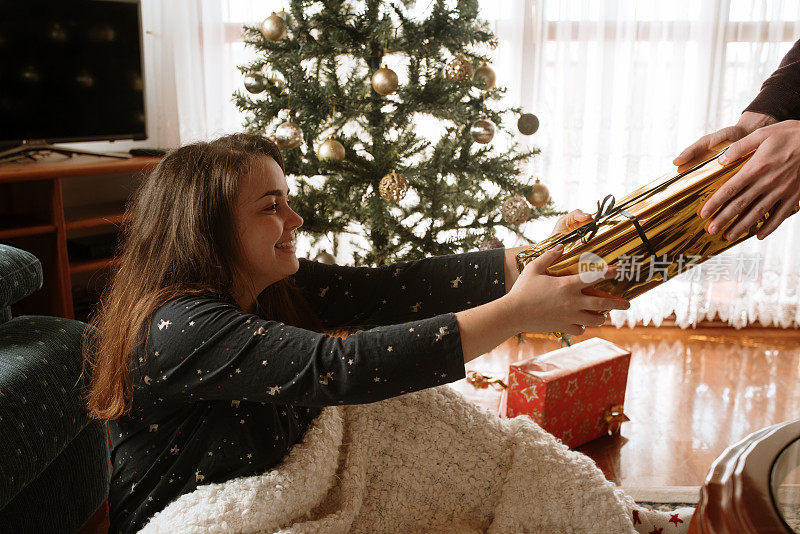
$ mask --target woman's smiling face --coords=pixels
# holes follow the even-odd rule
[[[299,265],[295,252],[295,230],[303,224],[303,219],[289,207],[290,197],[285,176],[277,162],[271,157],[262,155],[254,158],[251,171],[241,178],[234,214],[235,226],[240,242],[241,250],[236,262],[238,277],[234,285],[234,297],[243,309],[249,312],[255,308],[255,297],[268,286],[298,271]]]

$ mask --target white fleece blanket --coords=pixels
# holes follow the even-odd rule
[[[263,474],[198,486],[193,492],[182,495],[153,516],[140,533],[384,533],[451,533],[594,532],[610,533],[659,532],[674,534],[686,533],[693,508],[661,513],[644,509],[607,479],[588,456],[570,450],[526,416],[504,419],[472,403],[448,386],[444,385],[369,404],[326,407],[278,466]]]

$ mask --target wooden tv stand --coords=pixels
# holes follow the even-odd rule
[[[123,214],[126,201],[135,190],[143,176],[158,163],[160,158],[135,157],[127,159],[111,159],[89,156],[72,157],[53,155],[38,161],[0,163],[0,242],[34,253],[43,265],[43,287],[12,307],[12,315],[49,315],[86,321],[92,310],[85,305],[92,295],[98,295],[119,258],[113,257],[90,259],[69,258],[67,239],[122,230],[125,223]],[[76,293],[83,296],[82,305],[76,306]]]

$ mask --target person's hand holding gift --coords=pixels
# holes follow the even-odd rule
[[[559,233],[564,234],[568,233],[588,223],[593,219],[592,215],[577,209],[559,217],[551,234],[552,235]],[[510,248],[505,248],[505,286],[508,293],[516,280],[519,276],[516,265],[515,255],[531,246],[527,245],[518,247]]]

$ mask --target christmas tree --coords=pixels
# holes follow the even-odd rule
[[[536,217],[556,215],[545,186],[522,177],[520,170],[538,149],[523,150],[511,139],[506,149],[497,149],[497,135],[509,135],[513,127],[528,135],[538,129],[538,118],[517,108],[500,109],[499,104],[505,90],[495,86],[494,73],[488,63],[496,42],[486,23],[478,19],[478,0],[433,1],[423,16],[413,17],[414,1],[290,0],[288,13],[273,14],[258,25],[244,27],[245,43],[257,50],[257,59],[239,68],[245,76],[245,90],[234,93],[236,106],[245,113],[245,130],[271,136],[283,150],[288,175],[294,176],[292,208],[304,218],[303,231],[312,238],[312,247],[328,236],[336,247],[338,235],[362,236],[355,241],[354,264],[369,265],[503,246],[493,235],[499,225],[524,238],[519,225]]]

